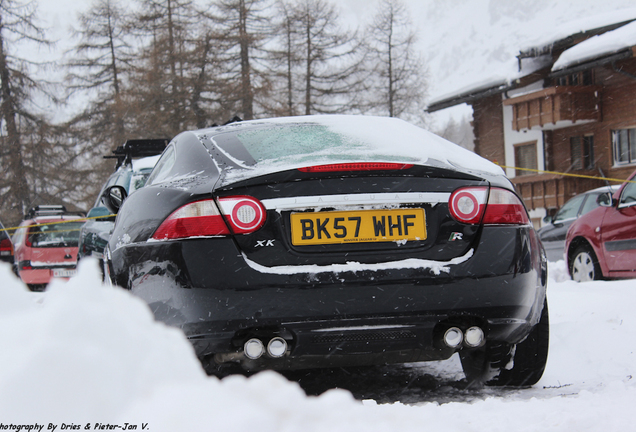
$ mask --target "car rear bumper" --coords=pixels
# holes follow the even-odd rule
[[[205,239],[176,242],[152,242],[125,246],[114,252],[111,272],[116,283],[127,288],[147,302],[158,320],[182,329],[193,344],[199,356],[240,353],[246,340],[255,336],[266,341],[279,335],[289,342],[289,353],[284,359],[264,360],[252,367],[290,368],[337,364],[339,356],[358,363],[371,362],[414,361],[447,358],[455,351],[442,344],[441,337],[446,329],[454,325],[463,330],[474,324],[482,328],[487,340],[514,343],[523,339],[538,321],[545,296],[547,275],[544,255],[532,228],[486,228],[477,247],[455,261],[422,267],[397,264],[392,268],[378,269],[359,267],[337,271],[295,271],[290,267],[260,269],[238,252],[216,256],[218,250],[232,250],[232,239]]]
[[[27,284],[39,285],[40,284],[48,284],[53,278],[67,280],[74,275],[76,271],[75,268],[68,268],[51,268],[25,269],[19,270],[19,275],[22,281]],[[57,272],[60,272],[61,276],[56,276]]]

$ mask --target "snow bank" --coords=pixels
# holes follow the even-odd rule
[[[85,430],[101,430],[96,423],[115,425],[133,424],[138,430],[165,431],[253,430],[266,431],[418,431],[425,430],[466,431],[587,431],[631,429],[631,413],[636,402],[634,342],[636,338],[636,282],[626,281],[577,284],[566,280],[559,282],[565,269],[562,263],[550,263],[549,295],[552,331],[550,356],[545,376],[534,388],[522,390],[484,390],[482,397],[466,402],[376,405],[373,401],[358,402],[345,390],[331,390],[318,397],[307,397],[299,386],[270,371],[248,378],[238,376],[220,380],[204,375],[189,344],[179,331],[154,322],[146,305],[125,291],[100,285],[95,263],[83,260],[77,277],[67,282],[54,282],[46,293],[29,293],[5,265],[0,267],[0,430],[9,425],[53,425],[70,430],[73,425]]]

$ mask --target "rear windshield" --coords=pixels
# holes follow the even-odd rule
[[[45,224],[36,226],[29,228],[28,238],[27,241],[34,247],[44,248],[51,247],[77,247],[79,243],[80,230],[84,222],[67,222],[65,223]]]
[[[270,162],[280,164],[288,163],[294,165],[319,161],[324,164],[333,161],[352,161],[356,160],[414,162],[417,158],[371,148],[356,137],[335,132],[324,125],[299,124],[293,126],[260,128],[242,131],[238,133],[221,135],[214,138],[215,143],[222,149],[241,162],[249,166]]]
[[[280,171],[315,165],[356,162],[377,162],[410,163],[441,167],[453,170],[466,170],[497,175],[503,175],[502,169],[471,152],[447,141],[418,127],[398,119],[383,117],[349,116],[308,116],[292,118],[257,120],[229,125],[212,131],[201,130],[199,137],[206,145],[216,147],[209,150],[223,172],[221,182],[226,184],[243,179]]]

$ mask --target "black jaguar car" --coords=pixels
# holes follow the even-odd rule
[[[179,134],[167,147],[144,186],[127,199],[124,188],[113,186],[105,192],[111,211],[118,211],[114,232],[105,251],[109,280],[146,300],[157,319],[183,330],[210,373],[237,364],[248,370],[273,369],[277,370],[413,362],[446,359],[458,351],[468,382],[522,386],[536,383],[544,371],[548,348],[548,317],[546,295],[546,257],[524,206],[500,168],[474,154],[406,122],[389,118],[353,116],[307,116],[242,122]]]

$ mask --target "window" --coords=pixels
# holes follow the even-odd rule
[[[587,197],[584,195],[579,195],[572,198],[566,202],[556,214],[553,219],[553,222],[560,222],[562,221],[576,218],[578,216],[579,210],[583,201]]]
[[[573,170],[592,169],[594,166],[593,136],[589,136],[577,137],[570,137],[571,159],[571,166]]]
[[[147,179],[145,183],[149,185],[159,183],[166,180],[169,176],[172,169],[176,161],[176,155],[174,145],[170,144],[166,149],[159,160],[156,164],[153,170]]]
[[[592,71],[587,70],[573,74],[562,76],[557,79],[557,85],[562,86],[590,85],[594,84],[594,77]]]
[[[621,194],[619,202],[619,207],[627,207],[631,206],[636,205],[636,183],[632,183],[630,182],[625,185]]]
[[[531,143],[527,143],[515,145],[515,166],[519,168],[523,168],[531,170],[537,170],[537,157],[536,142]],[[530,175],[535,173],[533,171],[521,170],[520,169],[516,170],[516,176]]]
[[[636,131],[635,127],[630,129],[625,129],[612,131],[613,156],[615,165],[623,165],[636,163]]]

